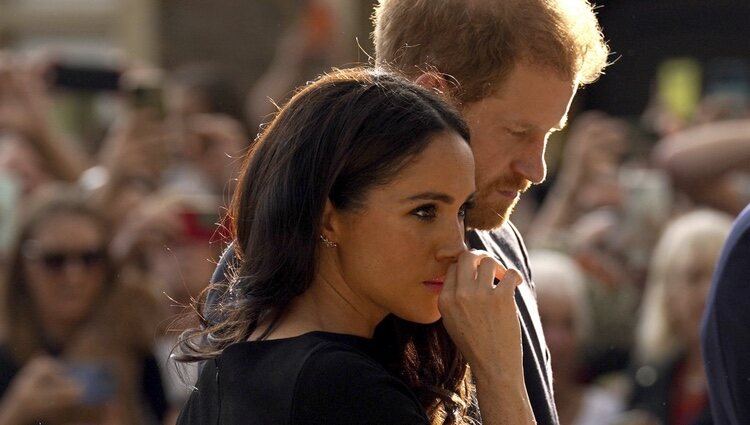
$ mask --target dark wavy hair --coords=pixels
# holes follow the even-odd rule
[[[178,345],[180,361],[194,361],[216,357],[228,345],[246,340],[261,324],[270,324],[260,339],[264,338],[278,323],[291,301],[308,289],[316,273],[320,243],[320,224],[327,199],[339,210],[355,210],[361,207],[370,190],[387,183],[427,147],[435,134],[451,130],[469,141],[469,129],[454,109],[442,100],[439,95],[377,68],[358,68],[334,71],[301,88],[279,112],[246,156],[231,207],[237,266],[231,273],[227,287],[212,288],[226,294],[218,307],[223,319],[216,324],[202,317],[202,326],[183,332]],[[374,335],[379,359],[390,371],[404,380],[417,395],[433,423],[463,423],[472,393],[468,367],[440,322],[429,325],[414,324],[390,315],[380,324]]]

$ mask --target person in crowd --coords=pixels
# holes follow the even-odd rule
[[[750,119],[745,118],[703,123],[675,133],[659,141],[654,148],[654,160],[668,172],[677,187],[695,203],[724,211],[733,215],[738,215],[750,200],[750,142],[748,136],[750,129]]]
[[[569,106],[578,88],[597,79],[607,62],[608,51],[591,5],[588,1],[554,2],[533,0],[472,2],[449,0],[437,2],[416,2],[404,0],[381,0],[375,8],[373,37],[377,64],[387,66],[421,85],[438,89],[458,108],[471,129],[473,142],[471,146],[476,162],[476,206],[467,218],[468,227],[476,230],[466,234],[470,247],[488,251],[506,267],[520,270],[523,280],[516,296],[521,321],[525,385],[536,419],[541,424],[558,424],[554,403],[549,355],[539,320],[524,244],[519,234],[508,219],[520,195],[533,184],[542,182],[546,175],[544,156],[548,136],[565,125]],[[225,281],[235,249],[229,248],[214,275],[213,282]],[[221,316],[212,306],[223,298],[222,291],[212,291],[207,298],[206,317],[219,320]]]
[[[164,107],[172,118],[178,117],[184,119],[192,115],[201,114],[217,114],[227,116],[240,123],[244,123],[243,101],[238,90],[230,79],[220,67],[215,64],[203,62],[194,62],[182,65],[166,75],[164,87]]]
[[[564,148],[554,182],[530,225],[528,238],[530,245],[553,245],[566,242],[566,234],[583,215],[592,211],[604,208],[621,209],[624,202],[624,195],[618,180],[618,173],[629,144],[627,126],[623,121],[598,111],[590,111],[576,117],[567,134]]]
[[[177,320],[208,285],[212,272],[226,242],[222,238],[226,233],[219,222],[219,202],[210,194],[201,195],[184,193],[170,189],[162,189],[145,198],[138,206],[128,213],[126,219],[113,238],[112,253],[123,265],[121,272],[130,281],[142,282],[144,288],[153,294],[158,300],[161,313],[155,347],[156,356],[162,371],[168,401],[175,414],[179,411],[189,396],[194,382],[197,378],[197,364],[180,365],[179,371],[168,360],[180,332],[199,323],[193,318],[188,321]]]
[[[636,337],[634,387],[629,408],[647,412],[666,425],[684,424],[693,425],[714,424],[710,412],[706,376],[700,349],[699,329],[713,272],[732,223],[731,217],[721,212],[710,210],[696,210],[675,218],[667,227],[658,242],[653,254]]]
[[[91,162],[83,149],[71,140],[62,136],[52,124],[50,113],[50,94],[44,75],[45,67],[42,62],[23,58],[8,51],[0,51],[0,132],[11,132],[26,145],[34,151],[49,174],[57,180],[74,182]]]
[[[150,348],[153,332],[150,323],[154,312],[152,299],[142,291],[117,279],[117,269],[108,255],[108,224],[77,188],[53,186],[34,195],[19,227],[17,237],[10,253],[9,266],[0,281],[2,306],[0,350],[0,424],[52,423],[157,424],[165,417],[167,408],[157,365]]]
[[[339,66],[349,60],[347,56],[350,40],[336,36],[345,30],[333,2],[326,0],[301,0],[295,16],[280,36],[273,51],[272,58],[266,69],[253,85],[247,95],[245,105],[248,125],[253,128],[266,121],[278,108],[277,104],[282,104],[294,93],[294,88],[309,80],[311,76],[318,75],[333,66]]]
[[[472,423],[468,414],[473,374],[483,424],[535,423],[523,381],[520,333],[513,293],[522,278],[487,255],[465,250],[465,216],[475,196],[474,169],[468,129],[457,113],[436,94],[380,69],[356,69],[333,72],[300,90],[279,113],[246,158],[231,209],[238,263],[221,304],[222,321],[185,332],[179,346],[183,360],[208,360],[177,424],[215,423],[220,413],[222,423],[433,424]]]
[[[585,365],[581,362],[584,358],[584,348],[591,331],[592,317],[586,279],[585,275],[573,258],[563,253],[546,249],[532,249],[529,253],[536,290],[540,316],[551,356],[554,360],[552,364],[555,381],[555,398],[561,425],[610,425],[624,408],[622,397],[613,389],[607,389],[595,384],[587,385],[582,381]]]
[[[725,244],[715,272],[702,324],[701,342],[704,364],[708,380],[712,414],[717,424],[738,425],[750,422],[750,407],[747,402],[750,398],[750,384],[746,378],[750,373],[750,367],[747,354],[750,350],[750,344],[746,334],[750,320],[749,311],[745,303],[750,289],[750,216],[750,205],[748,205],[735,221]]]
[[[0,171],[14,181],[20,200],[27,198],[37,189],[55,180],[46,166],[39,152],[20,134],[7,130],[0,133]]]

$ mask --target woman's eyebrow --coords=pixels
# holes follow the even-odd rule
[[[453,203],[455,200],[453,197],[444,193],[436,192],[423,192],[408,197],[401,200],[401,202],[408,202],[418,200],[423,200],[440,201],[449,204]]]

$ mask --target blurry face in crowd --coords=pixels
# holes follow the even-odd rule
[[[499,91],[488,97],[464,106],[462,113],[471,130],[471,144],[476,164],[476,181],[477,189],[476,206],[468,216],[468,226],[480,229],[498,228],[508,218],[520,196],[531,184],[543,182],[547,173],[544,157],[548,135],[564,126],[569,107],[577,87],[573,82],[561,79],[553,72],[541,67],[520,62],[510,73]]]
[[[436,134],[428,147],[387,184],[373,189],[366,197],[364,207],[351,211],[334,211],[332,219],[332,234],[328,237],[338,244],[336,249],[338,270],[351,295],[349,302],[375,324],[390,312],[406,320],[421,323],[431,323],[439,320],[438,298],[448,267],[464,249],[464,217],[468,200],[474,191],[474,165],[470,148],[460,136],[451,132]]]
[[[106,273],[105,258],[105,241],[98,224],[88,217],[71,213],[63,213],[49,217],[38,225],[22,248],[24,257],[23,261],[27,287],[38,314],[43,320],[70,325],[78,324],[90,311],[103,287]]]
[[[697,347],[699,343],[699,336],[700,324],[703,314],[706,301],[711,284],[712,275],[714,270],[716,258],[707,257],[693,254],[690,259],[685,259],[676,272],[671,277],[670,288],[668,296],[668,306],[672,311],[672,317],[675,322],[676,329],[688,344]]]
[[[546,341],[550,351],[551,357],[555,360],[552,364],[555,376],[559,378],[568,377],[576,373],[579,344],[577,330],[577,321],[573,303],[567,295],[550,292],[538,292],[538,307]]]

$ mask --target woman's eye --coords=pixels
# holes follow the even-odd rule
[[[428,221],[434,219],[437,215],[437,207],[434,205],[423,205],[412,210],[411,214],[417,217],[422,220]]]

